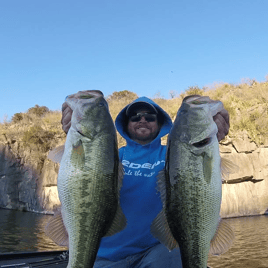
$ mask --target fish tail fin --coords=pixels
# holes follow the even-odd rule
[[[224,253],[227,252],[233,243],[235,236],[233,231],[231,227],[228,223],[223,220],[220,220],[218,227],[214,236],[210,244],[210,249],[209,254],[214,255],[219,255]]]
[[[48,222],[45,228],[45,234],[53,240],[56,244],[60,246],[64,246],[69,247],[69,240],[68,233],[63,222],[63,220],[61,210],[61,206],[60,206],[55,210],[54,211],[54,215]]]

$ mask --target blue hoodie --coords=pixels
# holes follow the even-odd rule
[[[124,168],[124,174],[123,185],[120,192],[120,203],[123,211],[127,219],[127,225],[124,230],[110,237],[103,237],[98,252],[98,257],[116,261],[126,258],[128,256],[142,252],[151,247],[159,243],[150,232],[151,223],[162,209],[162,205],[159,193],[157,191],[156,186],[157,176],[158,172],[164,168],[165,162],[166,146],[161,145],[161,138],[170,132],[172,124],[171,118],[165,111],[153,101],[145,97],[140,97],[133,102],[143,101],[148,102],[155,106],[159,114],[165,120],[158,135],[150,144],[142,145],[130,139],[128,135],[125,131],[126,121],[126,110],[127,106],[119,113],[115,121],[117,129],[121,136],[126,139],[127,145],[119,149],[119,156]]]

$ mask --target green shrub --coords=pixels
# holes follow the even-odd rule
[[[188,88],[185,93],[186,93],[187,96],[192,95],[201,95],[201,96],[205,94],[203,93],[205,93],[203,89],[201,89],[197,86],[192,86],[188,87]]]
[[[138,95],[137,94],[127,90],[123,90],[125,91],[113,92],[113,94],[108,96],[107,99],[108,102],[113,101],[115,101],[119,100],[124,99],[128,100],[130,102],[136,99],[137,97],[138,99]]]
[[[22,140],[25,146],[32,147],[37,147],[42,150],[40,151],[47,152],[50,148],[50,146],[52,141],[55,134],[54,132],[44,130],[41,126],[37,125],[34,126],[30,127],[29,130],[25,131],[23,135]]]
[[[29,114],[33,114],[39,117],[43,116],[44,115],[49,112],[49,109],[45,106],[40,106],[36,104],[34,107],[28,109],[27,113]]]
[[[21,121],[22,119],[23,121],[23,114],[21,113],[15,113],[12,118],[11,120],[13,123],[17,123]]]

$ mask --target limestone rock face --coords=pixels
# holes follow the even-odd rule
[[[28,149],[23,149],[19,141],[13,138],[9,138],[4,142],[0,142],[0,207],[45,213],[53,213],[53,209],[60,204],[57,188],[57,176],[59,165],[54,163],[43,156],[38,157],[38,152]],[[221,156],[227,158],[240,167],[234,174],[230,174],[228,179],[222,186],[223,192],[222,199],[221,216],[225,218],[232,217],[255,215],[264,214],[268,209],[268,141],[263,145],[258,147],[254,142],[253,143],[245,132],[242,136],[234,138],[227,137],[224,141],[220,143],[220,150]],[[65,139],[61,139],[58,144],[62,144]]]
[[[258,148],[255,143],[252,143],[248,137],[244,135],[244,138],[236,139],[227,143],[220,145],[221,156],[227,158],[237,165],[239,169],[236,173],[230,174],[227,182],[223,184],[222,189],[223,193],[222,197],[221,216],[225,218],[232,217],[255,215],[265,214],[268,208],[268,148],[264,146]]]
[[[233,146],[239,154],[240,153],[248,153],[252,152],[257,149],[257,147],[255,143],[250,141],[250,140],[247,134],[245,132],[243,136],[244,137],[239,138],[235,138],[232,142]]]
[[[10,141],[4,144],[0,144],[0,207],[5,208],[44,213],[53,213],[53,209],[60,204],[57,188],[57,179],[58,165],[53,163],[49,159],[33,161],[33,156],[38,152],[33,152],[30,150],[23,150],[23,153],[20,152],[20,147],[17,142],[10,143]]]
[[[38,176],[31,167],[24,165],[26,166],[20,164],[20,159],[16,158],[8,146],[2,146],[1,144],[0,149],[0,206],[5,208],[25,210],[38,211],[42,208],[36,191],[39,185],[38,180]]]

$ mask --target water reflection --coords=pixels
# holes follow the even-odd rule
[[[212,256],[209,257],[209,265],[213,268],[268,268],[268,215],[264,216],[247,217],[226,219],[234,230],[236,236],[235,241],[231,249],[226,253],[218,257]],[[67,248],[57,246],[57,245],[45,235],[44,228],[51,215],[46,215],[27,212],[21,212],[13,210],[8,210],[0,209],[0,253],[11,252],[39,251],[62,250],[66,250]]]
[[[231,225],[234,230],[235,234],[235,241],[233,245],[228,252],[224,254],[217,257],[209,257],[209,265],[213,268],[267,268],[268,266],[268,216],[257,216],[253,217],[247,217],[227,219],[228,223]]]
[[[44,231],[44,227],[50,216],[28,212],[23,212],[11,210],[0,209],[0,253],[11,252],[39,251],[62,250],[67,249],[58,246],[45,235]]]

